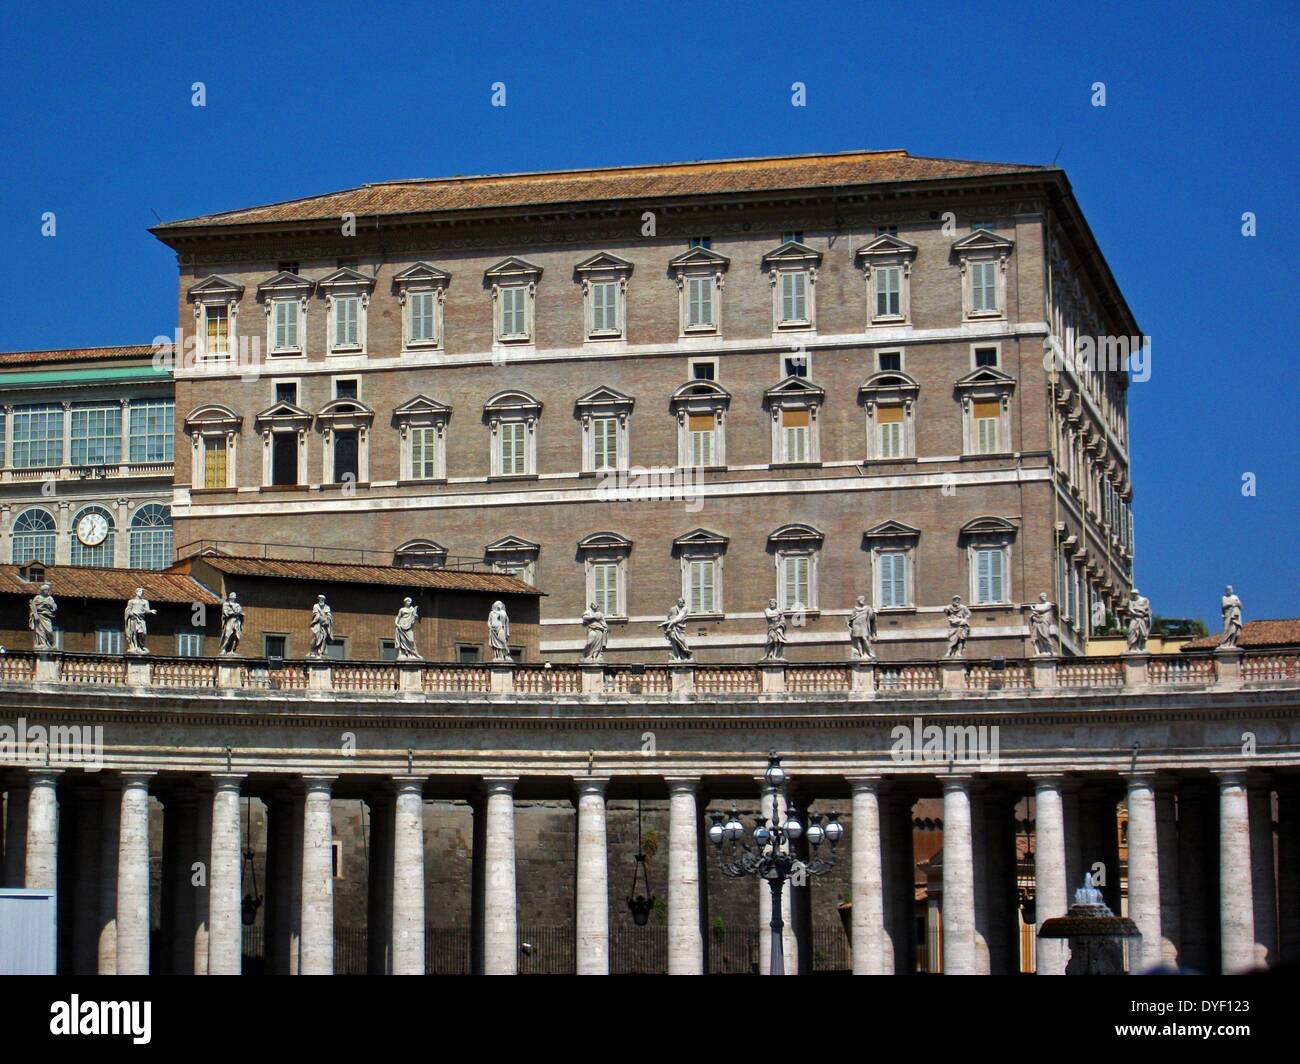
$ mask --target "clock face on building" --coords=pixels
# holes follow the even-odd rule
[[[76,534],[80,542],[87,547],[94,547],[104,543],[108,533],[108,522],[102,514],[96,513],[89,513],[82,516],[76,526]]]

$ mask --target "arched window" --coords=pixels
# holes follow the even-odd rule
[[[77,513],[69,530],[70,546],[70,564],[75,566],[98,567],[112,567],[114,563],[115,526],[112,515],[102,507],[90,506]]]
[[[12,534],[11,561],[15,564],[22,564],[33,560],[52,566],[55,560],[56,526],[54,518],[47,512],[41,509],[30,509],[19,514],[14,523]]]
[[[173,537],[170,508],[159,504],[147,504],[138,509],[132,519],[129,537],[129,567],[143,569],[161,569],[171,564]]]

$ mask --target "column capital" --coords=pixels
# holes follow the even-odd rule
[[[881,775],[850,776],[846,778],[854,794],[868,792],[879,794],[886,788],[886,782]]]
[[[1153,769],[1122,771],[1121,776],[1125,781],[1127,790],[1131,791],[1136,788],[1145,787],[1154,791],[1157,781],[1157,772]]]
[[[119,777],[123,786],[137,788],[141,787],[148,788],[150,780],[157,776],[157,771],[133,770],[127,770],[119,773]]]
[[[664,781],[670,794],[681,793],[698,794],[702,786],[702,780],[698,777],[665,777]]]
[[[610,781],[609,777],[579,777],[574,779],[574,786],[576,793],[580,796],[584,794],[596,794],[603,797]]]
[[[422,798],[425,785],[428,778],[424,776],[395,776],[389,781],[394,794],[401,794],[418,793]]]
[[[1243,768],[1234,769],[1212,769],[1213,776],[1217,777],[1220,789],[1233,786],[1248,787],[1248,770]]]
[[[941,784],[945,793],[955,790],[961,790],[969,794],[978,782],[973,773],[953,773],[946,774],[940,778]]]
[[[494,776],[490,777],[484,777],[480,780],[479,789],[481,794],[485,796],[496,794],[505,794],[513,796],[514,789],[520,777],[514,776]]]
[[[34,783],[56,783],[59,777],[65,775],[65,770],[60,768],[46,767],[29,768],[27,775],[28,786]]]
[[[226,791],[233,790],[238,794],[243,780],[247,779],[247,774],[233,773],[213,773],[208,777],[216,791]]]
[[[332,793],[332,788],[338,777],[331,775],[303,775],[302,784],[306,793]]]
[[[1029,773],[1028,778],[1034,786],[1034,791],[1050,789],[1064,790],[1068,784],[1078,783],[1062,773]]]

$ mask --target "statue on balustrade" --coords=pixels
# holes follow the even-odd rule
[[[326,657],[328,648],[333,638],[333,622],[332,609],[326,604],[326,598],[323,594],[317,596],[317,600],[312,609],[310,628],[311,632],[309,658],[317,659]]]
[[[1151,631],[1153,615],[1151,606],[1148,599],[1141,595],[1137,588],[1132,588],[1127,606],[1128,620],[1127,647],[1130,652],[1146,652],[1148,639]]]
[[[423,660],[416,647],[416,628],[419,622],[419,611],[410,597],[405,597],[395,619],[395,644],[397,661],[418,661]]]
[[[502,601],[493,602],[487,623],[488,627],[489,643],[493,653],[493,661],[500,663],[509,663],[513,661],[509,644],[510,632],[510,624],[508,614]]]
[[[852,652],[857,659],[874,660],[876,656],[872,647],[877,635],[877,612],[867,603],[866,596],[860,594],[850,612],[848,619],[848,627]]]
[[[222,628],[220,653],[224,656],[234,655],[243,637],[244,629],[244,613],[242,605],[237,601],[236,593],[231,591],[222,605]]]
[[[787,640],[785,615],[779,607],[777,599],[771,598],[764,612],[767,625],[767,631],[765,647],[765,660],[775,661],[784,659],[784,650]]]
[[[670,647],[670,662],[688,662],[692,660],[692,653],[685,636],[685,623],[689,612],[684,598],[679,598],[669,612],[665,621],[658,624],[663,630]]]
[[[127,652],[131,654],[147,654],[145,643],[147,632],[147,617],[156,614],[144,594],[143,588],[137,588],[134,595],[126,604],[124,615]]]
[[[1030,610],[1029,623],[1030,633],[1036,656],[1052,656],[1058,653],[1057,641],[1059,630],[1056,624],[1056,606],[1044,592],[1039,595],[1037,602],[1024,604],[1021,608]]]
[[[583,660],[587,662],[603,662],[608,639],[608,623],[604,614],[593,601],[583,615],[582,622],[587,634],[587,641],[583,654]]]
[[[54,615],[59,607],[51,593],[50,583],[43,583],[37,595],[33,596],[29,604],[29,627],[34,635],[34,646],[36,650],[54,650]]]
[[[1232,585],[1228,585],[1221,601],[1221,607],[1224,629],[1222,638],[1219,644],[1220,648],[1237,648],[1243,625],[1242,601],[1233,591]]]
[[[967,641],[970,635],[972,614],[970,609],[962,603],[960,596],[954,596],[949,606],[945,608],[949,631],[946,658],[960,658],[964,656]]]

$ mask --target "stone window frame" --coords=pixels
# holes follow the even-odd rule
[[[528,393],[517,389],[507,389],[493,395],[484,405],[484,419],[489,427],[490,451],[490,477],[502,479],[537,478],[537,431],[543,404]],[[525,470],[521,473],[502,473],[500,446],[500,426],[505,423],[521,423],[525,426],[524,447]]]
[[[971,608],[1005,609],[1016,601],[1013,585],[1013,547],[1018,531],[1017,526],[1004,518],[986,515],[973,519],[962,526],[958,534],[964,549],[963,553],[967,570],[968,604]],[[982,550],[1001,550],[1003,557],[1003,597],[995,602],[980,602],[978,595],[978,576],[977,553]]]
[[[449,273],[425,261],[419,261],[397,273],[392,280],[392,287],[396,290],[402,318],[402,353],[407,354],[444,349],[445,303],[446,293],[451,277]],[[412,340],[410,296],[418,293],[433,293],[433,338],[429,340]]]
[[[591,256],[576,265],[574,271],[582,288],[584,313],[584,343],[602,343],[627,340],[627,295],[629,280],[634,268],[632,263],[608,252],[602,251]],[[597,283],[611,283],[615,285],[616,297],[615,317],[617,326],[613,329],[596,330],[594,320],[594,309],[591,298],[592,286]]]
[[[970,357],[969,361],[970,371],[974,372],[984,369],[995,369],[1002,370],[1003,366],[1002,340],[987,340],[985,341],[974,341],[969,344]],[[990,367],[977,365],[977,351],[992,349],[995,353],[995,364]]]
[[[870,565],[871,601],[877,612],[895,614],[916,612],[918,577],[918,550],[921,531],[902,522],[890,519],[867,530],[863,533],[864,549],[869,553]],[[905,604],[886,606],[882,605],[881,583],[882,569],[880,558],[883,554],[902,555],[905,559]]]
[[[195,361],[212,360],[224,360],[236,357],[238,350],[236,326],[239,307],[245,290],[244,286],[219,275],[210,275],[187,289],[186,300],[192,304],[196,324]],[[213,354],[207,351],[207,309],[214,306],[224,306],[227,312],[227,351],[222,354]]]
[[[191,490],[221,490],[217,488],[207,488],[205,453],[208,439],[223,439],[226,449],[226,479],[225,490],[237,488],[237,442],[243,417],[222,404],[208,403],[195,408],[184,418],[183,429],[191,444]]]
[[[258,285],[256,298],[263,303],[266,317],[266,349],[268,357],[274,359],[305,358],[308,350],[308,308],[315,286],[311,280],[287,271],[281,271]],[[277,304],[296,301],[299,308],[297,346],[279,349],[275,345],[275,308]]]
[[[670,407],[677,421],[678,429],[678,469],[692,469],[689,421],[690,416],[711,414],[715,420],[715,432],[713,461],[710,465],[700,468],[721,469],[726,467],[726,417],[732,394],[715,381],[692,380],[678,388],[670,398]]]
[[[369,484],[369,444],[375,411],[358,399],[335,399],[326,404],[316,415],[316,425],[323,439],[322,485],[338,485],[342,483],[334,480],[334,448],[336,433],[340,431],[356,431],[358,435],[357,486]]]
[[[256,415],[254,421],[255,430],[262,439],[263,464],[261,490],[287,487],[273,484],[274,462],[274,435],[294,432],[297,437],[297,473],[295,487],[309,486],[307,443],[307,435],[313,421],[313,415],[308,411],[291,403],[277,402]]]
[[[817,327],[816,306],[816,292],[818,271],[823,257],[821,253],[803,243],[790,240],[762,256],[761,265],[767,272],[772,295],[772,334],[782,334],[790,332],[815,332]],[[805,288],[805,317],[801,319],[784,320],[782,316],[783,306],[782,280],[784,275],[805,274],[807,278]]]
[[[911,324],[911,313],[910,273],[918,250],[917,246],[896,236],[887,233],[878,235],[856,250],[855,257],[864,272],[867,309],[867,327],[894,327]],[[899,314],[882,314],[877,313],[877,298],[875,290],[876,276],[875,271],[887,267],[901,267],[899,295]]]
[[[447,429],[452,407],[422,393],[395,408],[393,412],[393,420],[399,430],[399,482],[428,484],[433,483],[445,483],[447,479]],[[412,428],[431,428],[435,430],[434,476],[430,478],[415,477]]]
[[[790,376],[764,392],[764,404],[769,413],[771,428],[771,466],[808,466],[821,464],[819,421],[818,415],[825,398],[825,390],[812,384],[805,378]],[[806,410],[809,414],[808,439],[808,456],[802,460],[790,459],[785,453],[785,440],[782,416],[785,410]]]
[[[681,596],[685,599],[689,616],[697,619],[712,618],[722,619],[725,615],[724,580],[725,571],[724,560],[729,540],[726,536],[700,527],[675,538],[672,545],[681,567]],[[697,614],[690,611],[689,565],[692,561],[712,560],[714,600],[712,611]]]
[[[316,292],[324,299],[326,307],[326,352],[332,356],[365,356],[368,351],[367,331],[368,323],[368,307],[376,279],[350,267],[342,267],[316,282]],[[354,297],[359,300],[356,344],[339,345],[336,341],[334,315],[335,301],[341,297]]]
[[[684,338],[702,336],[716,337],[722,335],[722,294],[730,259],[705,247],[695,246],[669,260],[668,267],[674,278],[679,292],[679,337]],[[712,278],[713,325],[709,326],[701,325],[689,326],[689,286],[687,282],[692,278]]]
[[[961,278],[963,317],[965,321],[1004,320],[1008,317],[1007,298],[1007,275],[1009,259],[1015,247],[1014,241],[982,228],[953,243],[951,251],[957,262]],[[969,266],[975,262],[993,262],[997,264],[996,277],[997,310],[974,310],[973,289],[973,276]]]
[[[918,382],[908,374],[900,371],[880,371],[868,378],[859,389],[859,399],[864,409],[866,434],[866,455],[868,461],[915,461],[917,457],[916,434],[916,413],[920,387]],[[884,457],[879,452],[877,410],[882,406],[903,408],[903,453],[897,457]]]
[[[497,573],[512,573],[529,585],[536,586],[540,549],[540,544],[512,535],[507,535],[487,545],[484,549],[485,560]]]
[[[585,394],[575,401],[575,415],[580,422],[583,473],[604,473],[627,470],[630,466],[630,451],[629,424],[635,401],[632,397],[608,386],[601,386]],[[593,420],[604,417],[613,417],[616,421],[616,462],[614,470],[596,470],[595,463]]]
[[[819,559],[825,538],[824,534],[813,526],[802,523],[791,523],[779,527],[769,534],[767,541],[768,550],[773,555],[775,584],[773,594],[783,612],[798,613],[806,617],[819,615]],[[798,606],[783,602],[785,578],[784,567],[786,559],[805,556],[809,561],[808,592],[809,601]]]
[[[955,382],[954,388],[961,407],[963,456],[976,457],[1004,456],[1014,452],[1010,402],[1017,383],[1015,378],[999,369],[981,368],[965,375]],[[1000,406],[998,433],[998,445],[993,452],[979,452],[976,420],[974,416],[974,403],[984,401],[997,401]]]
[[[583,605],[595,601],[594,566],[600,563],[612,563],[616,565],[616,593],[618,610],[606,616],[608,620],[626,621],[629,615],[627,591],[627,562],[633,546],[632,541],[617,533],[610,531],[602,531],[585,536],[577,545],[577,550],[583,561],[585,598]]]
[[[426,538],[416,538],[405,542],[394,550],[394,566],[405,567],[423,567],[439,569],[444,568],[448,552],[447,548],[434,540]],[[429,557],[434,559],[433,564],[417,563],[405,559]]]
[[[491,290],[493,325],[493,347],[514,347],[535,345],[535,307],[537,286],[543,274],[543,268],[521,258],[511,255],[485,271],[484,277]],[[505,289],[521,289],[525,291],[525,333],[506,335],[502,333],[501,294]]]

